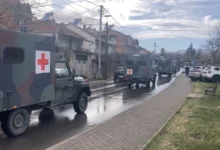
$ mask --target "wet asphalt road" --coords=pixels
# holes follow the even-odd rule
[[[43,121],[39,121],[39,117],[40,111],[35,111],[31,116],[31,122],[29,127],[25,134],[19,137],[15,138],[9,138],[3,134],[0,129],[0,150],[42,150],[49,147],[70,137],[78,134],[102,122],[107,120],[116,115],[138,104],[142,103],[147,100],[152,96],[160,92],[168,87],[175,79],[175,76],[171,79],[165,77],[160,78],[162,79],[158,79],[156,89],[148,89],[144,88],[136,89],[129,89],[123,84],[115,86],[116,85],[106,85],[105,89],[101,90],[97,88],[91,90],[93,91],[93,95],[90,100],[86,113],[82,115],[77,115],[71,105],[69,105],[64,108],[54,108],[54,117],[44,117],[47,115],[43,114]]]

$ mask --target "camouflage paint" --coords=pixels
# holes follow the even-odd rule
[[[1,93],[0,96],[4,97],[0,99],[0,111],[3,109],[10,109],[14,106],[20,107],[38,103],[41,102],[54,100],[55,94],[55,75],[54,70],[55,59],[51,59],[51,72],[46,74],[35,74],[35,50],[50,51],[51,53],[51,58],[55,58],[55,39],[50,37],[36,35],[34,34],[29,34],[25,33],[8,31],[4,30],[0,30],[0,36],[5,38],[0,38],[0,89]],[[20,47],[24,49],[25,53],[25,60],[20,64],[6,64],[3,60],[3,51],[6,46]],[[6,93],[11,91],[12,95],[8,97]]]

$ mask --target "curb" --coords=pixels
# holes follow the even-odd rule
[[[73,140],[79,137],[88,132],[89,132],[95,128],[99,127],[100,126],[108,121],[113,118],[117,117],[119,114],[117,115],[112,117],[105,121],[101,123],[92,125],[91,127],[74,136],[71,137],[60,142],[59,142],[56,144],[45,149],[46,150],[53,150],[67,143],[68,142]],[[130,108],[125,111],[121,113],[120,114],[124,113],[130,109],[132,108]],[[157,95],[157,94],[151,97],[152,98]],[[138,105],[134,106],[136,107],[140,105],[139,103]],[[170,86],[174,83],[172,83],[168,86]],[[165,89],[166,91],[169,87],[166,89]],[[145,148],[144,146],[141,150],[144,148]]]
[[[178,110],[179,111],[181,109],[186,100],[188,95],[186,95],[185,99],[183,101],[180,105],[174,112],[171,116],[169,119],[168,117],[168,119],[161,127],[160,129],[159,127],[159,129],[147,142],[140,150],[144,150],[147,145],[151,142],[152,142],[152,141],[164,128],[170,120],[174,117]],[[191,91],[190,89],[191,93],[193,89],[193,84],[191,81]]]
[[[110,81],[106,81],[102,83],[100,83],[94,84],[96,83],[93,84],[89,83],[90,87],[91,88],[95,88],[100,86],[111,85],[109,84],[114,84],[113,80],[112,82]]]

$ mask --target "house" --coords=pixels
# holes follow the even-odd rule
[[[11,29],[15,30],[19,30],[20,26],[24,24],[25,22],[30,21],[31,21],[33,16],[30,5],[27,3],[20,3],[20,0],[1,0],[0,6],[0,10],[1,14],[0,15],[0,28]]]
[[[87,77],[88,79],[92,79],[92,55],[93,53],[88,49],[83,46],[84,42],[90,42],[92,45],[92,41],[87,40],[87,39],[73,31],[65,27],[67,26],[63,24],[58,24],[53,21],[49,20],[47,21],[36,21],[29,24],[27,24],[29,31],[37,34],[49,36],[54,36],[56,40],[56,42],[57,52],[58,52],[66,58],[69,62],[71,69],[75,69],[76,74]]]
[[[72,24],[65,25],[68,29],[73,31],[79,34],[90,41],[92,42],[89,42],[84,40],[83,43],[84,48],[89,49],[92,54],[92,70],[93,78],[97,78],[98,76],[98,63],[99,45],[99,41],[98,32],[95,30],[94,29],[92,33],[91,30],[91,28],[86,28],[86,25],[83,26],[83,28],[81,28],[77,26]],[[105,56],[106,47],[106,41],[102,39],[101,46],[101,69],[102,67],[101,71],[103,75],[104,69],[105,60]],[[115,51],[115,44],[109,43],[108,44],[108,55],[109,61],[107,62],[111,62],[112,58],[111,60],[112,57],[110,57]],[[109,72],[112,72],[113,69],[112,65],[107,65],[109,66],[108,68]]]
[[[120,54],[127,53],[133,53],[134,49],[133,44],[133,39],[130,35],[126,35],[118,31],[114,30],[111,29],[109,32],[109,40],[111,43],[115,43],[116,45],[116,52]],[[104,30],[103,35],[102,37],[105,38],[105,32]]]

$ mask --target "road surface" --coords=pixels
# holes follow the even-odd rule
[[[31,122],[29,127],[25,134],[19,137],[15,138],[9,138],[3,134],[0,129],[0,150],[42,150],[51,146],[83,131],[100,123],[105,121],[118,114],[147,100],[152,96],[167,88],[175,79],[175,76],[172,80],[166,77],[162,77],[164,78],[158,79],[156,88],[147,90],[146,88],[134,89],[128,89],[126,85],[107,85],[101,89],[100,88],[92,89],[93,94],[88,105],[88,108],[85,114],[81,115],[77,115],[74,111],[71,105],[69,105],[64,108],[54,108],[54,117],[48,117],[43,119],[43,121],[39,121],[39,117],[40,111],[36,111],[32,113],[31,118]]]

